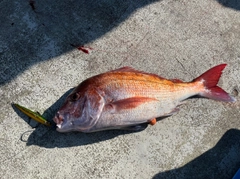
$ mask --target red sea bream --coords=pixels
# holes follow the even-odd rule
[[[55,121],[57,127],[57,131],[62,132],[76,131],[85,132],[92,132],[113,129],[131,129],[136,130],[141,129],[141,125],[146,124],[155,124],[158,117],[170,116],[179,110],[178,106],[186,99],[193,96],[199,96],[219,101],[228,102],[233,102],[236,100],[217,85],[223,69],[225,68],[226,64],[221,64],[212,68],[197,78],[190,82],[183,82],[177,79],[169,80],[156,75],[136,70],[130,67],[125,67],[97,75],[87,79],[77,86],[67,98],[63,105],[56,114],[53,120]]]

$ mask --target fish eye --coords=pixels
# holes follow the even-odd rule
[[[71,97],[70,99],[73,101],[75,101],[79,99],[80,95],[78,93],[74,93]]]

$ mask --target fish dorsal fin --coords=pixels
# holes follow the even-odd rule
[[[183,81],[179,79],[171,79],[169,80],[175,83],[182,83]]]
[[[131,67],[127,66],[124,67],[121,67],[121,68],[110,71],[108,72],[128,72],[139,73],[147,75],[151,75],[161,79],[166,79],[158,75],[152,73],[148,73],[140,70],[137,70]]]
[[[126,67],[121,67],[121,68],[110,71],[111,72],[136,72],[141,73],[141,71],[140,71],[128,66],[124,66]]]

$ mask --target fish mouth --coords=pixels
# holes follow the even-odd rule
[[[57,113],[53,119],[53,120],[56,124],[57,129],[61,129],[62,127],[63,122],[64,124],[64,117],[58,113]]]
[[[64,122],[62,122],[58,124],[56,124],[57,129],[61,129],[62,124]]]
[[[56,130],[59,132],[68,132],[72,131],[74,127],[72,121],[69,120],[70,115],[67,113],[63,115],[58,113],[57,113],[53,119],[53,120],[56,124]]]

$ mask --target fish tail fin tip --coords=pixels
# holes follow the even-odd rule
[[[221,88],[217,86],[217,84],[221,76],[223,70],[226,66],[228,64],[220,64],[210,69],[195,79],[194,78],[193,82],[202,81],[204,85],[205,89],[204,91],[199,94],[203,97],[204,97],[219,101],[230,102],[235,102],[236,100],[235,98],[231,96],[225,91]]]

